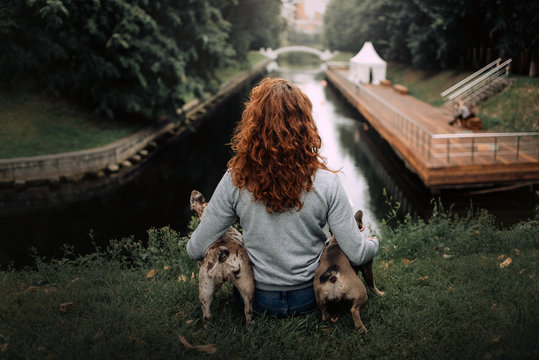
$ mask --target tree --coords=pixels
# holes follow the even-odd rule
[[[241,59],[245,59],[246,55],[249,50],[257,50],[263,47],[270,47],[275,48],[279,46],[280,42],[280,33],[283,29],[283,23],[280,18],[281,6],[281,0],[214,0],[214,4],[221,9],[224,19],[228,21],[231,25],[230,35],[229,39],[235,50],[237,55]]]
[[[532,0],[479,0],[475,1],[461,0],[405,0],[401,1],[381,0],[332,0],[328,6],[325,18],[325,39],[330,48],[339,50],[356,51],[365,40],[370,40],[385,59],[407,62],[422,68],[439,68],[456,67],[479,68],[498,56],[516,58],[526,51],[530,52],[530,75],[535,71],[535,55],[539,44],[539,2]]]
[[[156,0],[94,0],[90,1],[66,0],[4,0],[0,9],[0,80],[13,84],[32,83],[40,88],[77,99],[98,112],[110,117],[137,114],[154,119],[163,114],[173,114],[192,93],[200,94],[209,86],[213,69],[234,56],[233,48],[227,43],[230,24],[223,19],[219,10],[212,5],[210,0],[184,1]]]

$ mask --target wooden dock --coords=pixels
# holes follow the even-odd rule
[[[326,77],[348,101],[353,106],[357,109],[390,145],[411,171],[415,172],[433,193],[443,189],[507,186],[517,187],[530,184],[539,183],[539,133],[489,133],[481,131],[474,132],[448,125],[453,117],[439,109],[408,95],[400,94],[391,87],[379,85],[356,85],[347,79],[348,70],[330,67],[326,72]]]

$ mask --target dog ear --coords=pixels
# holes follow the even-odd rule
[[[362,228],[363,226],[362,220],[363,216],[363,214],[362,210],[358,210],[355,214],[354,217],[359,227]]]
[[[203,195],[198,191],[193,189],[190,198],[190,203],[192,211],[195,204],[203,204],[205,203],[205,199]]]

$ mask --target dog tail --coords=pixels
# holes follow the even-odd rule
[[[320,283],[324,283],[328,281],[332,282],[332,283],[336,282],[337,278],[336,275],[337,275],[339,271],[339,267],[336,265],[330,265],[326,270],[320,277]]]

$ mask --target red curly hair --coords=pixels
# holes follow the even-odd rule
[[[311,191],[313,176],[318,169],[327,169],[323,159],[320,155],[321,140],[312,116],[312,104],[308,97],[297,87],[284,79],[274,78],[265,78],[251,90],[250,97],[242,114],[241,121],[236,128],[231,143],[235,154],[228,164],[234,184],[240,188],[245,188],[253,194],[255,199],[263,201],[269,213],[285,211],[292,208],[299,210],[303,205],[301,197],[303,191]]]

